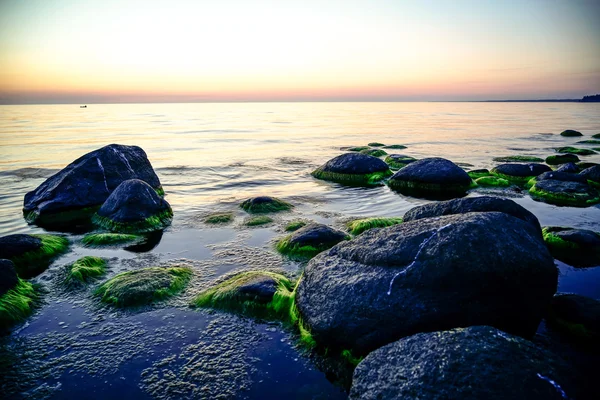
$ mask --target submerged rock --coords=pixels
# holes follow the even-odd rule
[[[572,173],[563,172],[555,171],[546,172],[538,176],[531,179],[526,185],[530,187],[533,186],[536,182],[544,180],[553,180],[567,182],[578,182],[583,184],[587,184],[587,180],[583,177],[578,174]]]
[[[578,229],[563,227],[545,227],[542,231],[545,242],[554,257],[571,265],[585,267],[600,265],[600,234],[590,230]]]
[[[287,232],[293,232],[307,225],[307,222],[300,220],[296,220],[298,221],[292,221],[290,222],[286,225],[284,230]]]
[[[535,333],[543,313],[557,286],[558,272],[538,230],[533,225],[505,213],[486,212],[452,215],[407,222],[387,228],[368,231],[319,255],[309,262],[296,291],[296,304],[304,323],[318,342],[327,347],[349,349],[364,354],[394,340],[420,332],[483,324],[490,325],[518,335],[531,336]]]
[[[381,149],[366,149],[361,151],[360,150],[360,154],[363,154],[375,157],[380,157],[388,154],[388,153]]]
[[[210,215],[205,218],[204,222],[208,224],[219,224],[228,223],[232,221],[234,217],[232,212],[226,212],[224,213],[215,213]]]
[[[532,156],[513,155],[515,156],[511,156],[499,157],[493,158],[493,161],[498,162],[533,162],[535,163],[544,162],[544,160],[538,157]]]
[[[559,153],[563,153],[581,155],[586,156],[584,155],[589,155],[598,154],[594,151],[589,149],[582,149],[576,148],[569,146],[565,146],[567,147],[560,147],[555,150]]]
[[[580,131],[572,130],[568,129],[570,130],[566,130],[560,133],[561,136],[570,137],[574,137],[583,136]]]
[[[393,169],[400,169],[413,162],[414,162],[418,160],[412,157],[400,154],[390,154],[392,155],[387,156],[384,161]]]
[[[358,146],[356,147],[351,147],[346,149],[344,148],[341,149],[344,150],[355,152],[359,152],[363,150],[368,150],[369,148],[369,146]]]
[[[330,160],[322,166],[312,172],[312,176],[319,179],[348,184],[363,185],[379,184],[384,179],[392,174],[387,164],[379,158],[359,153],[345,153]]]
[[[276,247],[280,253],[292,256],[303,257],[312,257],[319,253],[332,247],[342,241],[349,239],[348,235],[342,232],[322,224],[312,223],[301,228],[279,241]]]
[[[578,155],[570,154],[564,154],[560,155],[552,155],[547,157],[545,161],[547,164],[552,165],[557,165],[569,163],[575,163],[580,161],[580,159],[576,156]]]
[[[185,267],[171,267],[167,268],[159,267],[150,267],[118,274],[104,283],[96,290],[95,295],[99,297],[102,302],[113,305],[117,307],[123,307],[144,305],[170,297],[182,291],[192,276],[192,269]]]
[[[378,142],[372,142],[367,144],[369,145],[367,146],[376,147],[381,147],[385,146],[385,144]]]
[[[112,193],[93,217],[93,223],[114,232],[127,233],[137,233],[161,230],[170,225],[173,215],[170,205],[162,198],[145,182],[137,179],[123,181]]]
[[[9,236],[0,237],[0,259],[10,259],[14,264],[19,276],[26,278],[32,277],[44,271],[55,258],[65,253],[68,249],[69,245],[69,241],[65,238],[58,236],[46,234],[38,234],[34,235],[22,234],[7,235]]]
[[[275,220],[267,216],[261,215],[259,216],[255,216],[248,218],[244,221],[244,225],[250,227],[263,225],[268,224],[273,222]]]
[[[575,294],[563,293],[556,293],[551,302],[546,320],[549,327],[559,331],[578,344],[587,345],[591,345],[597,349],[600,348],[600,314],[600,301],[590,298]]]
[[[600,140],[584,140],[582,141],[578,141],[577,144],[583,144],[596,145],[600,145]]]
[[[270,213],[290,210],[290,209],[294,207],[293,205],[277,198],[268,196],[260,196],[247,199],[240,204],[240,207],[244,210],[249,213]]]
[[[511,163],[509,164],[502,164],[497,166],[490,171],[492,175],[505,179],[512,183],[519,184],[523,184],[529,181],[533,177],[537,176],[545,172],[552,171],[547,165],[531,163],[533,164],[525,164]]]
[[[13,262],[7,259],[0,259],[0,296],[1,296],[17,285],[19,281],[17,273]]]
[[[556,172],[569,173],[578,173],[579,171],[579,169],[576,164],[575,164],[571,162],[562,165],[554,171]]]
[[[457,199],[441,202],[437,202],[415,207],[408,211],[404,216],[405,222],[448,215],[460,214],[464,214],[472,212],[501,212],[522,220],[530,224],[536,231],[541,232],[541,226],[536,216],[532,213],[512,200],[503,198],[486,196]]]
[[[409,400],[423,399],[442,400],[485,399],[491,400],[510,399],[552,399],[561,400],[575,398],[579,393],[579,385],[570,365],[555,355],[526,340],[487,326],[476,326],[468,328],[419,334],[397,341],[372,352],[359,364],[354,373],[349,399],[377,400],[398,399]]]
[[[468,174],[461,168],[449,160],[442,158],[427,158],[411,163],[397,172],[389,179],[388,184],[391,188],[404,194],[421,196],[426,197],[452,197],[464,195],[471,186],[472,181]]]
[[[347,223],[348,230],[354,235],[358,235],[368,230],[375,228],[382,228],[399,224],[403,222],[403,218],[385,217],[376,217],[372,218],[367,218],[354,220]]]
[[[562,181],[550,179],[546,179],[537,182],[530,188],[529,193],[533,199],[543,201],[552,204],[561,206],[586,207],[596,204],[600,202],[600,192],[587,184],[569,181]]]
[[[81,220],[88,220],[96,209],[101,206],[113,191],[124,181],[130,179],[139,179],[144,181],[161,195],[163,191],[159,179],[155,173],[145,153],[140,147],[112,144],[86,154],[74,161],[62,170],[49,178],[36,189],[25,195],[23,212],[28,222],[43,226],[68,226]]]
[[[408,147],[404,145],[395,144],[393,145],[388,145],[383,147],[386,149],[396,149],[398,150],[405,149]]]

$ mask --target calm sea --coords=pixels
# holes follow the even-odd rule
[[[177,392],[199,395],[193,387],[212,397],[280,398],[295,393],[344,398],[344,394],[304,355],[295,348],[289,334],[277,326],[261,325],[232,316],[200,312],[186,307],[191,295],[223,274],[248,268],[277,267],[297,276],[303,265],[283,259],[273,251],[273,241],[283,235],[282,223],[299,218],[319,221],[341,228],[348,218],[359,216],[402,216],[408,209],[427,201],[392,193],[387,187],[351,188],[313,179],[309,173],[327,160],[342,153],[340,147],[364,145],[370,142],[407,145],[407,149],[394,152],[420,158],[432,156],[445,157],[468,169],[494,167],[493,157],[515,155],[549,156],[556,148],[582,140],[558,136],[563,129],[576,129],[588,136],[600,132],[600,104],[578,103],[231,103],[223,104],[162,104],[70,105],[0,106],[0,235],[43,231],[25,224],[21,214],[24,195],[79,156],[110,143],[137,145],[145,150],[162,183],[176,218],[153,248],[139,254],[123,250],[89,250],[77,244],[81,236],[71,235],[74,247],[37,279],[49,289],[45,304],[27,325],[7,339],[0,349],[19,359],[12,371],[7,393],[48,394],[52,398],[123,396],[177,398]],[[64,294],[54,287],[62,265],[84,255],[99,255],[111,258],[111,274],[142,266],[178,262],[192,264],[199,276],[184,298],[134,313],[114,312],[97,307],[89,292]],[[533,201],[526,195],[513,194],[514,200],[534,213],[543,225],[561,225],[600,231],[600,207],[564,208]],[[274,224],[252,229],[243,226],[244,213],[236,208],[241,199],[260,194],[281,197],[297,206],[292,213],[278,216]],[[600,298],[600,268],[576,269],[558,262],[561,273],[558,289]],[[224,209],[238,212],[232,225],[215,228],[201,222],[206,214]],[[47,351],[48,357],[21,361],[19,353]],[[224,359],[221,353],[238,349],[242,356]],[[188,372],[190,364],[206,373],[200,377]],[[600,164],[600,154],[581,158]],[[165,381],[174,387],[161,392]],[[228,388],[227,378],[240,388]],[[229,367],[230,375],[219,369]]]

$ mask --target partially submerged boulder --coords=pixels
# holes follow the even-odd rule
[[[577,379],[570,365],[554,354],[526,340],[487,326],[476,326],[467,328],[419,334],[397,341],[372,352],[355,369],[349,399],[376,400],[396,399],[411,400],[423,399],[442,400],[485,399],[493,400],[514,399],[526,400],[535,399],[551,399],[560,400],[576,398],[580,390]]]
[[[389,179],[388,184],[391,188],[404,194],[437,198],[463,196],[472,185],[472,181],[468,174],[461,168],[445,158],[426,158],[411,163],[397,172]]]
[[[404,218],[405,222],[456,214],[464,214],[472,212],[501,212],[522,220],[530,224],[537,232],[541,232],[541,226],[536,216],[526,209],[510,199],[487,196],[475,197],[449,200],[449,201],[431,203],[415,207],[405,213]]]
[[[587,184],[569,181],[562,181],[551,179],[537,181],[530,189],[529,193],[533,199],[543,201],[552,204],[561,206],[582,207],[587,207],[596,204],[600,202],[600,192]]]
[[[322,224],[312,223],[301,228],[277,242],[276,248],[280,253],[296,257],[309,258],[313,257],[319,253],[332,247],[342,241],[350,239],[345,233]]]
[[[363,154],[375,157],[380,157],[388,154],[387,152],[381,149],[366,149],[359,152],[362,154]]]
[[[575,294],[565,293],[556,293],[552,300],[546,319],[547,325],[551,328],[557,330],[578,344],[587,345],[591,345],[597,349],[600,348],[600,301],[587,297]]]
[[[145,182],[137,179],[131,179],[123,182],[113,191],[92,219],[94,223],[110,231],[122,233],[136,233],[149,232],[163,229],[170,225],[173,215],[170,205],[162,198]]]
[[[44,271],[54,259],[68,251],[69,243],[68,239],[59,236],[47,234],[37,234],[33,235],[25,234],[14,234],[9,236],[0,237],[0,259],[10,259],[14,264],[19,276],[26,278],[32,277]]]
[[[0,259],[0,296],[1,296],[17,285],[19,281],[17,273],[13,262],[7,259]]]
[[[131,245],[138,244],[146,239],[143,236],[131,234],[111,233],[105,233],[94,233],[88,234],[83,237],[82,242],[85,247],[90,247],[94,248],[99,247],[110,247],[124,245],[124,244]]]
[[[389,217],[374,217],[372,218],[365,218],[361,219],[353,220],[347,223],[348,230],[354,235],[358,235],[368,230],[375,228],[380,228],[392,226],[403,222],[403,218]]]
[[[543,236],[545,242],[553,256],[558,259],[571,265],[585,267],[600,265],[600,234],[590,230],[550,226],[542,228]]]
[[[240,206],[243,210],[249,213],[271,213],[289,210],[294,207],[293,205],[277,198],[268,196],[260,196],[256,197],[250,198],[241,203]]]
[[[383,147],[386,149],[394,149],[398,150],[405,149],[408,147],[404,145],[394,144],[392,145],[387,145]]]
[[[579,172],[580,171],[579,167],[575,164],[571,162],[562,165],[554,171],[557,172],[568,173],[572,173],[574,174]]]
[[[25,195],[23,213],[28,222],[43,226],[68,226],[83,220],[89,220],[94,211],[101,206],[113,191],[124,181],[130,179],[139,179],[144,181],[160,194],[164,193],[158,177],[155,173],[145,153],[140,147],[112,144],[86,154],[74,161],[62,170],[49,178],[36,189]]]
[[[205,218],[204,222],[208,224],[221,224],[228,223],[232,221],[234,217],[233,213],[229,212],[223,212],[219,213],[214,213],[209,215]]]
[[[174,295],[183,290],[189,281],[192,275],[192,270],[187,267],[149,267],[118,274],[104,283],[96,290],[95,295],[99,297],[102,302],[118,307],[139,306],[149,304],[153,302],[165,299]]]
[[[579,175],[585,178],[590,185],[600,188],[600,165],[596,165],[585,169],[579,173]]]
[[[330,160],[322,166],[311,173],[314,178],[346,184],[361,185],[367,185],[378,184],[384,179],[392,174],[387,164],[379,158],[359,153],[345,153]]]
[[[563,154],[559,155],[552,155],[547,157],[545,161],[548,165],[557,165],[569,163],[576,163],[580,161],[580,160],[577,155],[573,154]]]
[[[493,158],[493,161],[498,162],[505,162],[503,163],[510,162],[531,162],[538,163],[543,162],[545,161],[541,158],[533,156],[513,155],[514,156],[497,157]]]
[[[508,164],[502,164],[497,166],[490,171],[492,175],[505,179],[514,184],[524,184],[534,177],[552,170],[546,165],[533,163],[527,164],[510,163]]]
[[[560,153],[572,154],[586,156],[584,155],[589,155],[598,154],[594,151],[589,149],[581,149],[569,146],[565,146],[567,147],[561,147],[556,149],[557,152]]]
[[[534,185],[536,182],[544,180],[553,180],[567,182],[578,182],[583,184],[587,184],[587,180],[583,177],[578,174],[572,173],[563,172],[555,171],[546,172],[538,176],[533,178],[528,182],[526,186],[530,187]]]
[[[504,213],[486,212],[452,215],[407,222],[384,229],[370,230],[319,255],[308,263],[296,292],[296,305],[305,324],[317,341],[327,347],[349,349],[364,354],[392,341],[420,332],[483,324],[490,325],[514,334],[531,337],[535,332],[547,305],[557,288],[558,272],[538,230],[530,223]]]
[[[381,147],[385,146],[385,144],[378,142],[372,142],[367,144],[369,145],[367,146],[376,147]]]
[[[392,154],[388,156],[387,156],[384,161],[388,164],[390,168],[395,169],[400,169],[413,162],[417,161],[418,160],[412,157],[400,154]]]
[[[581,132],[574,130],[569,129],[560,133],[561,136],[570,137],[576,137],[583,136]]]

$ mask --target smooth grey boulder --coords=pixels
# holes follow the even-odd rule
[[[419,334],[399,340],[370,353],[355,369],[349,398],[353,400],[386,400],[390,399],[415,400],[462,400],[466,399],[505,400],[530,400],[534,399],[555,400],[576,399],[581,391],[578,380],[570,365],[556,355],[528,341],[488,326],[475,326],[467,328]]]
[[[558,271],[537,229],[530,223],[501,212],[484,212],[452,215],[407,222],[383,229],[372,229],[349,241],[343,242],[320,254],[308,263],[297,289],[296,304],[305,324],[311,331],[317,342],[329,347],[354,350],[359,354],[365,354],[385,344],[416,333],[474,325],[489,325],[526,337],[534,334],[548,303],[556,291]]]
[[[0,297],[18,284],[18,276],[13,262],[7,259],[0,259]]]

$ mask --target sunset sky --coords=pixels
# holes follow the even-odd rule
[[[287,1],[217,0],[0,0],[0,103],[79,103],[112,102],[353,100],[455,100],[577,98],[600,92],[600,0],[409,1],[397,0],[344,1],[310,0]]]

